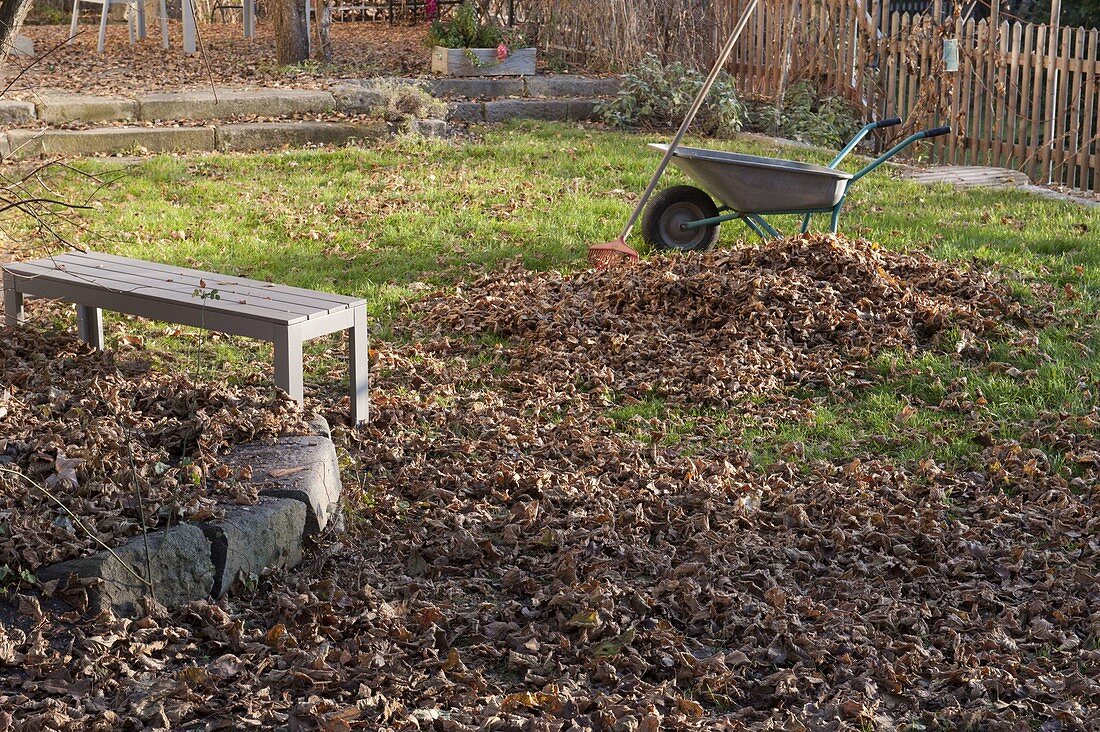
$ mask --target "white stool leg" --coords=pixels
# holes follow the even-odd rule
[[[104,336],[103,338],[102,311],[98,308],[87,306],[77,306],[78,318],[78,330],[81,339],[97,350],[103,350]]]
[[[79,13],[79,6],[80,0],[74,0],[73,5],[72,15],[70,29],[70,38],[76,35],[78,27]]]
[[[274,339],[274,362],[275,384],[286,392],[293,399],[301,403],[304,397],[303,370],[303,354],[301,330],[300,326],[289,326],[284,330],[277,332]]]
[[[253,39],[255,35],[255,0],[243,0],[243,6],[242,10],[244,31],[244,37],[248,39]]]
[[[311,22],[311,0],[305,0],[305,26],[307,38],[307,57],[312,59],[312,45]]]
[[[147,29],[145,7],[145,0],[137,0],[136,4],[137,14],[137,31],[139,39],[144,40],[147,36]]]
[[[103,0],[100,27],[98,39],[97,49],[99,53],[103,53],[105,49],[105,44],[106,30],[109,10],[110,0]]]
[[[159,0],[159,17],[162,36],[162,44],[164,49],[169,49],[169,37],[168,20],[166,0]]]
[[[353,327],[348,330],[349,364],[349,380],[352,424],[369,421],[369,384],[368,363],[369,359],[367,321],[367,311],[365,305],[355,308],[353,319]]]
[[[192,0],[182,0],[183,45],[185,54],[193,54],[197,51],[196,38],[196,22]]]

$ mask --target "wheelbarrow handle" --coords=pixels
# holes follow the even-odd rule
[[[945,126],[914,133],[910,135],[877,158],[855,174],[848,182],[849,187],[861,178],[875,169],[911,145],[921,140],[951,133],[951,127]]]
[[[927,130],[922,133],[925,139],[945,135],[950,134],[952,130],[950,126],[943,126]]]
[[[839,151],[835,158],[829,163],[827,167],[835,169],[855,148],[871,131],[900,124],[903,120],[899,117],[893,117],[877,122],[873,122],[869,123],[859,130],[843,149]]]

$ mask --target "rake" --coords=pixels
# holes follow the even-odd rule
[[[710,90],[730,56],[751,15],[757,7],[759,0],[751,0],[743,12],[732,34],[698,93],[682,123],[649,182],[645,191],[637,203],[620,236],[615,240],[589,246],[588,257],[590,265],[599,268],[632,265],[638,261],[639,254],[626,243],[648,202],[687,131],[701,107]]]

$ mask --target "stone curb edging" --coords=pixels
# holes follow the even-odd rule
[[[108,127],[83,130],[12,130],[0,135],[0,157],[21,160],[48,155],[118,154],[137,149],[153,153],[263,150],[310,145],[341,146],[355,141],[376,140],[392,134],[384,121],[372,123],[302,122],[237,123],[198,127]]]
[[[533,101],[545,99],[591,99],[615,95],[620,85],[619,79],[566,76],[537,76],[516,78],[456,78],[420,79],[404,77],[341,80],[328,90],[286,89],[226,89],[141,94],[131,97],[78,94],[43,94],[37,102],[0,99],[0,125],[8,126],[41,122],[55,125],[71,123],[201,121],[253,116],[284,117],[299,114],[323,114],[337,111],[359,114],[378,100],[365,93],[381,83],[392,82],[423,85],[432,95],[445,99],[487,99],[524,98]]]
[[[0,99],[0,124],[24,124],[39,121],[52,124],[119,122],[199,121],[251,116],[280,117],[298,114],[324,114],[336,109],[334,94],[324,90],[268,89],[255,90],[227,89],[145,94],[128,97],[75,94],[44,94],[35,102]]]
[[[261,485],[259,503],[248,506],[226,506],[222,519],[193,524],[185,523],[134,538],[110,552],[100,551],[88,557],[70,560],[39,569],[36,574],[42,584],[57,582],[56,589],[64,589],[74,574],[87,589],[92,613],[110,609],[120,615],[131,616],[140,612],[143,597],[150,595],[147,587],[133,572],[145,578],[147,565],[146,539],[149,545],[148,564],[155,598],[165,606],[178,606],[194,600],[223,597],[239,578],[257,574],[264,569],[293,567],[303,559],[305,539],[323,530],[337,513],[342,490],[336,451],[323,418],[313,423],[314,435],[279,438],[274,444],[252,444],[235,447],[222,461],[235,468],[251,467],[251,483]]]
[[[349,114],[361,114],[378,105],[382,98],[378,85],[395,83],[421,86],[432,95],[448,101],[448,121],[470,123],[498,123],[516,119],[530,119],[548,121],[591,121],[597,119],[596,108],[600,99],[614,95],[620,87],[618,78],[556,77],[419,79],[404,77],[379,79],[348,79],[332,88],[337,110]]]
[[[447,120],[414,120],[411,131],[425,137],[447,137],[447,121],[466,123],[498,123],[516,119],[555,121],[594,121],[599,100],[618,92],[619,79],[563,76],[507,78],[443,78],[435,79],[393,78],[345,79],[328,90],[275,89],[227,89],[145,94],[130,97],[105,97],[86,95],[43,95],[37,103],[15,100],[0,100],[0,125],[16,128],[0,134],[0,158],[21,160],[48,155],[124,154],[130,150],[153,153],[263,150],[310,145],[343,145],[355,140],[378,139],[394,133],[383,121],[369,123],[300,121],[222,122],[218,120],[255,116],[279,119],[300,114],[369,114],[382,100],[379,83],[419,84],[439,98],[449,100]],[[76,122],[132,125],[77,130],[17,128],[37,122],[55,126]],[[183,121],[201,123],[195,126],[163,125]],[[163,126],[136,126],[141,123]]]
[[[614,96],[622,86],[618,77],[550,76],[535,76],[531,77],[451,77],[433,78],[393,77],[344,79],[330,88],[339,110],[342,97],[355,95],[356,91],[360,92],[375,89],[381,84],[400,84],[419,85],[434,96],[444,99],[481,99],[526,98],[530,99],[559,98],[597,98]]]

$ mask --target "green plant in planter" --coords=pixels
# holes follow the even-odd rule
[[[476,48],[497,48],[497,61],[502,61],[510,55],[513,49],[524,45],[524,39],[521,33],[515,29],[503,28],[491,19],[483,19],[476,3],[472,0],[467,0],[455,10],[453,21],[447,22],[436,19],[432,22],[427,38],[429,45],[455,49],[467,49],[467,57],[476,65],[485,65],[469,50]]]

